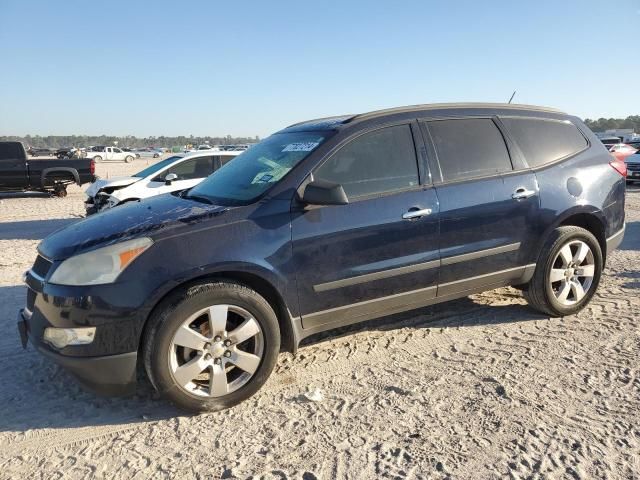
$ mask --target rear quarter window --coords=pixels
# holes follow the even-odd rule
[[[544,119],[506,118],[500,118],[522,151],[529,166],[536,167],[557,161],[580,152],[587,148],[588,144],[586,139],[574,124],[568,121],[560,121]]]

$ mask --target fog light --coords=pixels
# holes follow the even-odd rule
[[[45,329],[44,334],[44,340],[57,348],[63,348],[69,345],[82,345],[89,344],[94,340],[96,327],[72,328],[52,328],[50,327]]]

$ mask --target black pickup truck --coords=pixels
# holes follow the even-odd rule
[[[78,159],[28,159],[23,145],[19,142],[0,142],[0,192],[23,191],[33,191],[52,192],[57,196],[64,197],[67,193],[66,186],[73,183],[80,185],[95,181],[95,165],[93,160],[88,158]]]

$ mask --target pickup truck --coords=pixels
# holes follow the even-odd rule
[[[64,197],[67,193],[67,186],[73,183],[80,185],[95,181],[95,161],[89,158],[60,160],[54,159],[28,159],[24,146],[19,142],[0,142],[0,192],[31,191],[51,192],[57,196]]]
[[[128,163],[132,162],[135,158],[135,153],[131,152],[127,152],[117,147],[107,147],[101,146],[99,147],[93,147],[88,150],[86,154],[87,158],[93,159],[97,162],[104,161],[124,161]]]

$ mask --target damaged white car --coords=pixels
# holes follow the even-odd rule
[[[208,176],[243,152],[231,151],[217,151],[209,150],[191,154],[172,156],[162,160],[129,177],[118,177],[110,179],[100,179],[93,183],[86,191],[87,198],[85,202],[86,214],[90,215],[128,202],[135,201],[166,193],[188,189],[198,184]]]

